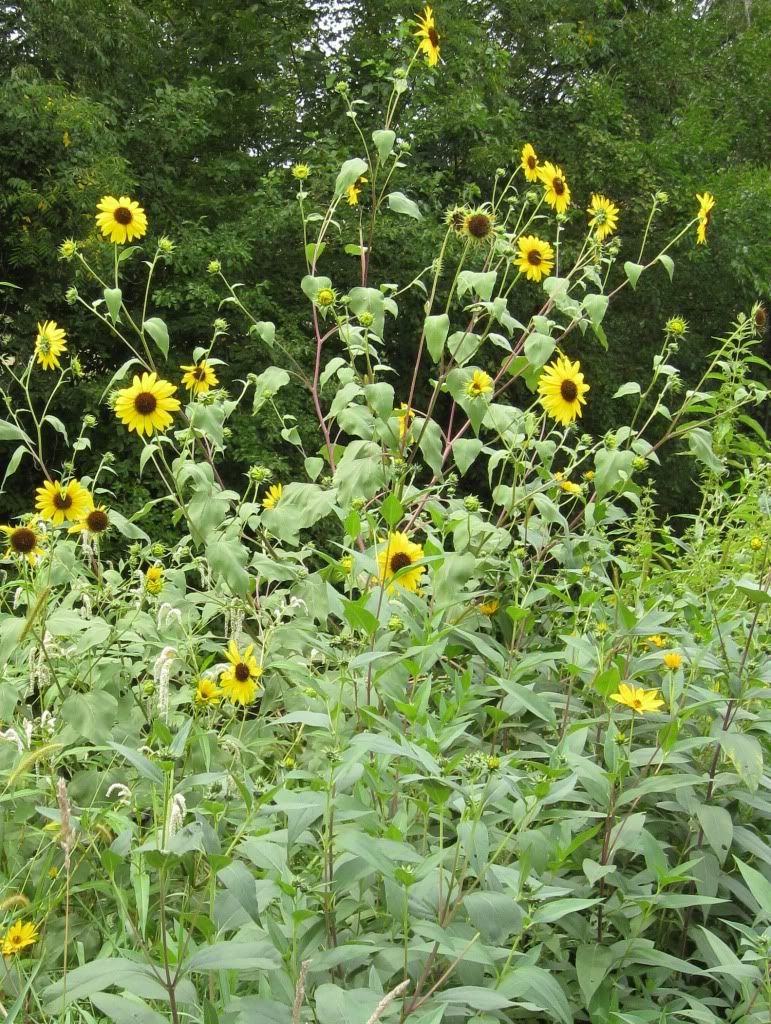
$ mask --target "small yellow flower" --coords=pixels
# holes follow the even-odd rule
[[[145,576],[145,589],[151,594],[156,595],[160,593],[163,588],[164,583],[163,574],[164,576],[163,568],[159,566],[153,566],[148,569]]]
[[[244,705],[252,703],[256,697],[261,685],[258,681],[262,675],[262,670],[253,655],[254,644],[249,644],[241,655],[235,640],[231,640],[226,653],[226,658],[230,663],[230,667],[224,670],[219,678],[223,695],[233,703]]]
[[[361,192],[361,185],[367,183],[368,179],[362,176],[354,183],[349,186],[346,191],[347,202],[349,206],[356,206],[359,202],[359,196]]]
[[[38,941],[39,935],[35,922],[18,921],[7,931],[2,941],[2,955],[11,956],[18,954],[23,950]]]
[[[539,170],[538,175],[545,188],[545,193],[544,197],[547,204],[554,208],[558,214],[564,214],[570,204],[571,194],[563,172],[561,168],[547,161]]]
[[[571,494],[576,494],[581,492],[581,486],[578,484],[569,480],[560,480],[559,485],[560,489],[565,492]]]
[[[214,681],[206,678],[201,678],[198,682],[193,699],[196,706],[200,707],[211,706],[215,706],[220,703],[222,696],[222,692]]]
[[[59,869],[55,866],[53,866],[48,869],[47,874],[50,879],[55,880],[59,874]]]
[[[473,374],[465,386],[465,390],[468,397],[474,399],[486,396],[493,393],[493,382],[491,377],[483,371],[477,369],[473,371]]]
[[[283,489],[280,483],[271,486],[268,491],[262,503],[263,508],[268,509],[274,509],[282,497]]]
[[[65,331],[57,325],[56,321],[47,321],[38,324],[38,332],[35,342],[35,356],[38,363],[45,370],[56,369],[60,368],[59,358],[67,347]]]
[[[389,534],[384,547],[378,555],[379,575],[380,581],[388,585],[389,592],[398,586],[408,591],[416,592],[421,580],[421,576],[426,572],[425,566],[417,564],[424,556],[423,548],[410,540],[405,533],[397,531]]]
[[[583,479],[589,482],[593,481],[595,477],[595,471],[591,470],[586,470],[582,475]]]
[[[323,287],[318,292],[316,296],[316,303],[320,308],[325,309],[334,305],[336,298],[336,294],[334,290],[328,287]]]
[[[40,545],[42,539],[40,533],[32,526],[0,526],[0,531],[6,535],[7,547],[3,557],[7,559],[14,555],[21,558],[26,558],[29,563],[33,565],[45,553]]]
[[[519,238],[517,244],[519,251],[518,255],[512,260],[521,273],[525,274],[528,279],[535,282],[540,282],[542,278],[551,273],[554,265],[554,251],[551,244],[533,235]]]
[[[597,622],[595,629],[595,633],[599,636],[603,636],[608,632],[609,628],[608,623],[604,621]]]
[[[595,237],[600,242],[616,231],[619,210],[613,203],[603,195],[593,194],[587,212],[590,216],[589,228],[594,230]]]
[[[579,361],[572,363],[566,356],[559,356],[557,360],[545,368],[539,378],[537,387],[541,404],[546,412],[564,426],[568,426],[577,417],[581,417],[581,405],[586,403],[584,396],[590,387],[585,384]]]
[[[349,554],[342,557],[340,562],[340,566],[342,571],[345,575],[349,575],[352,571],[353,567],[353,557]]]
[[[675,337],[682,337],[688,332],[688,322],[681,316],[677,315],[670,318],[666,321],[665,328],[666,333]]]
[[[683,659],[681,654],[674,652],[666,652],[663,656],[663,662],[667,668],[673,671],[681,667]]]
[[[205,358],[196,364],[179,366],[184,372],[182,383],[193,395],[204,394],[209,391],[211,387],[215,387],[219,382],[214,370]]]
[[[712,211],[715,205],[715,200],[713,194],[706,192],[702,195],[696,193],[696,198],[699,202],[697,236],[697,244],[706,244],[706,231],[711,219]]]
[[[145,212],[136,201],[132,201],[129,197],[121,196],[118,200],[112,196],[106,196],[96,205],[99,212],[96,216],[96,222],[103,235],[116,244],[122,244],[135,238],[142,238],[147,230],[147,218]]]
[[[292,176],[297,180],[301,181],[307,179],[311,172],[309,165],[302,163],[298,163],[293,166],[291,170]]]
[[[414,415],[407,404],[401,403],[399,409],[395,412],[399,419],[399,433],[400,441],[404,441],[408,436],[414,419]]]
[[[657,635],[652,635],[647,638],[647,642],[653,646],[658,648],[662,648],[667,646],[667,642],[665,638],[660,635],[656,634]]]
[[[440,37],[437,30],[433,12],[431,6],[426,6],[422,15],[416,15],[418,29],[414,35],[421,40],[418,47],[418,51],[424,54],[429,67],[435,67],[440,59]]]
[[[642,714],[648,712],[657,710],[666,703],[661,699],[658,689],[646,690],[620,682],[618,693],[610,695],[610,699],[630,708],[633,712]]]
[[[538,181],[538,176],[539,165],[536,153],[532,145],[528,143],[523,148],[521,152],[521,168],[525,175],[526,180],[533,182]]]
[[[44,481],[43,486],[36,489],[36,508],[43,519],[51,522],[56,526],[61,525],[66,519],[73,522],[78,520],[87,513],[93,503],[90,493],[76,480],[70,480],[66,485],[56,482]]]
[[[478,609],[481,614],[490,617],[498,611],[500,605],[499,598],[493,597],[479,604]]]
[[[761,538],[757,536],[753,536],[750,542],[750,546],[753,551],[759,551],[763,546],[763,542]]]

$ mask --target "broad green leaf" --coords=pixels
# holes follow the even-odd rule
[[[637,284],[639,277],[644,269],[644,266],[628,261],[624,263],[624,270],[627,277],[631,284],[633,289],[636,289]]]
[[[0,421],[0,441],[16,441],[20,440],[27,441],[31,445],[32,443],[27,434],[15,424],[7,421]]]
[[[377,129],[372,132],[372,138],[378,153],[381,163],[384,163],[393,151],[393,147],[396,139],[396,133],[389,129]]]
[[[70,693],[61,704],[60,713],[62,720],[66,722],[82,736],[94,743],[102,742],[109,735],[117,719],[118,702],[115,697],[103,690],[96,690],[89,693]]]
[[[141,981],[143,985],[154,984],[158,990],[158,995],[154,998],[164,998],[166,990],[153,976],[149,966],[119,957],[106,957],[69,970],[65,980],[60,980],[44,989],[41,994],[41,998],[49,1013],[58,1014],[65,1007],[76,1001],[88,998],[113,986],[119,986],[131,990],[136,983]]]
[[[417,220],[422,219],[422,215],[416,203],[401,192],[397,191],[389,194],[387,198],[389,208],[395,212],[405,215]]]
[[[453,442],[452,447],[453,458],[462,476],[464,476],[476,459],[483,447],[483,443],[478,439],[459,438]]]
[[[363,176],[367,173],[368,167],[367,162],[360,158],[353,158],[344,162],[338,175],[336,180],[334,193],[336,197],[342,196],[350,186],[354,184],[359,177]]]
[[[588,314],[593,325],[598,326],[602,321],[606,313],[609,303],[609,299],[607,295],[599,294],[589,294],[584,297],[582,304]]]
[[[594,944],[582,944],[576,948],[576,972],[579,985],[584,1000],[584,1004],[587,1009],[593,996],[606,976],[610,967],[616,958],[611,950],[605,947]]]
[[[674,262],[669,255],[662,253],[657,257],[658,261],[665,267],[671,282],[673,278],[674,270]]]
[[[103,294],[110,318],[115,325],[119,320],[119,315],[122,303],[122,292],[120,288],[109,288],[104,289]]]
[[[725,473],[725,468],[722,462],[715,454],[713,450],[711,432],[704,429],[694,427],[689,430],[687,436],[690,449],[697,459],[713,472],[719,475]]]
[[[136,769],[140,776],[147,779],[157,785],[163,785],[164,778],[161,769],[138,751],[123,745],[108,741],[108,745],[130,763]]]
[[[430,315],[426,318],[424,328],[427,348],[431,357],[434,362],[438,362],[441,358],[445,342],[447,338],[449,330],[449,316],[445,314]]]
[[[206,545],[206,558],[215,577],[222,580],[235,595],[246,596],[250,593],[250,577],[245,568],[249,559],[249,552],[236,536],[220,535],[212,538]]]
[[[100,993],[92,996],[91,1000],[98,1009],[115,1024],[167,1024],[168,1018],[159,1013],[137,997],[128,998],[107,993]]]
[[[731,814],[723,807],[704,804],[697,808],[697,816],[702,830],[707,841],[715,853],[719,863],[723,863],[730,848],[733,840],[733,820]]]
[[[256,377],[254,386],[255,388],[252,407],[252,414],[257,412],[282,388],[290,382],[290,377],[285,369],[274,366],[270,366]]]
[[[483,272],[463,271],[458,275],[457,286],[457,294],[459,299],[469,292],[473,292],[482,300],[489,301],[496,283],[497,275],[496,271]]]
[[[623,384],[619,387],[612,397],[617,398],[623,397],[634,394],[640,394],[641,390],[640,384],[634,381]]]
[[[762,915],[767,919],[771,919],[771,882],[759,871],[734,858],[735,862],[741,873],[753,897],[759,905]]]
[[[164,321],[157,317],[152,317],[145,321],[143,325],[143,330],[147,332],[152,338],[164,358],[168,358],[169,346],[169,338],[168,329]]]
[[[745,733],[726,732],[720,734],[718,739],[724,754],[731,762],[739,776],[751,792],[755,792],[759,786],[763,773],[763,750],[757,738]]]
[[[556,342],[551,336],[537,332],[532,332],[526,339],[524,349],[525,356],[532,367],[537,368],[544,366],[552,355],[556,347]]]
[[[261,940],[259,941],[222,941],[199,949],[184,962],[181,969],[182,973],[201,972],[216,970],[277,970],[283,965],[279,954],[271,942]]]

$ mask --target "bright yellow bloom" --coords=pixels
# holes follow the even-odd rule
[[[7,956],[15,955],[38,941],[39,935],[35,922],[18,921],[7,931],[2,941],[2,955]]]
[[[570,191],[562,169],[547,161],[539,170],[538,175],[545,188],[545,201],[560,214],[564,214],[570,203]]]
[[[578,361],[572,363],[566,356],[560,356],[556,361],[545,368],[538,381],[538,391],[541,403],[546,412],[564,426],[569,425],[574,419],[582,415],[581,404],[586,404],[584,396],[590,388],[584,382],[584,378]]]
[[[344,574],[349,575],[353,568],[353,560],[352,555],[348,554],[341,559],[340,564],[341,569]]]
[[[151,594],[156,595],[160,593],[163,588],[164,583],[163,576],[163,568],[159,566],[153,566],[148,569],[145,576],[145,589]]]
[[[523,148],[521,152],[521,168],[525,175],[526,180],[532,182],[536,182],[538,178],[539,163],[534,149],[532,145],[528,143]]]
[[[610,699],[630,708],[633,712],[642,714],[657,710],[666,703],[660,697],[658,689],[646,690],[620,682],[618,693],[610,695]]]
[[[493,393],[493,382],[491,377],[483,371],[477,369],[473,371],[472,375],[465,387],[465,391],[468,397],[473,399],[483,397]]]
[[[688,323],[682,316],[676,315],[667,320],[665,326],[665,331],[666,333],[676,337],[682,337],[688,332]]]
[[[682,656],[678,653],[674,652],[666,652],[663,656],[663,661],[666,667],[673,671],[681,667],[683,660]]]
[[[65,331],[57,325],[56,321],[47,321],[38,324],[38,332],[35,342],[35,356],[38,363],[45,370],[56,369],[60,368],[59,356],[65,351],[67,347]]]
[[[195,395],[204,394],[209,391],[211,387],[215,387],[219,382],[214,370],[205,358],[196,364],[179,366],[184,372],[182,384]]]
[[[753,536],[750,541],[750,546],[753,551],[758,551],[763,547],[763,543],[762,539],[758,536]]]
[[[349,206],[357,206],[359,201],[359,196],[361,192],[361,185],[367,183],[368,179],[362,176],[358,178],[358,180],[346,189],[346,193],[347,201]]]
[[[104,504],[96,506],[91,506],[76,522],[68,531],[71,534],[85,532],[91,536],[96,536],[106,531],[110,527],[108,510]]]
[[[282,497],[283,489],[281,483],[270,486],[262,504],[264,509],[274,509]]]
[[[697,244],[706,244],[706,231],[711,219],[711,212],[715,205],[715,200],[713,194],[706,192],[702,195],[696,193],[696,199],[701,203],[698,211]]]
[[[135,375],[131,387],[119,391],[114,407],[117,416],[129,431],[135,430],[141,437],[144,433],[149,437],[156,431],[162,432],[173,423],[172,413],[180,409],[180,400],[171,397],[176,390],[176,386],[157,377],[156,372],[142,374],[141,378]]]
[[[581,486],[574,482],[567,480],[559,480],[559,486],[561,490],[567,493],[574,494],[581,492]]]
[[[440,40],[431,6],[426,6],[422,15],[415,15],[419,27],[415,34],[420,40],[418,51],[424,54],[429,67],[436,66],[440,58]]]
[[[233,703],[245,705],[254,702],[261,685],[258,681],[262,674],[262,670],[253,655],[254,648],[253,644],[248,645],[242,655],[239,650],[234,640],[231,640],[225,655],[230,663],[230,667],[224,670],[219,678],[223,695]]]
[[[116,244],[121,244],[144,236],[148,226],[145,212],[136,202],[125,196],[116,199],[112,196],[105,196],[97,205],[99,212],[96,216],[96,222],[103,235]]]
[[[45,553],[40,545],[42,537],[33,526],[0,526],[0,531],[6,535],[8,543],[4,555],[6,559],[15,556],[26,558],[32,565]]]
[[[417,592],[421,577],[425,572],[425,566],[416,564],[425,556],[421,546],[411,541],[405,533],[397,531],[389,534],[385,546],[378,555],[379,578],[382,583],[387,584],[390,592],[397,586],[412,592]]]
[[[56,482],[44,481],[43,486],[36,489],[36,508],[44,520],[50,521],[56,526],[61,525],[65,520],[76,521],[86,514],[93,503],[90,493],[76,480],[71,480],[66,485]]]
[[[403,441],[408,436],[412,423],[414,419],[414,415],[407,404],[401,402],[399,409],[395,412],[399,417],[399,431],[400,441]]]
[[[655,647],[662,648],[667,646],[667,642],[665,638],[658,634],[656,635],[652,635],[647,638],[648,643]]]
[[[301,181],[307,179],[312,171],[307,164],[299,163],[292,167],[291,172],[294,178]]]
[[[582,474],[583,478],[588,482],[594,481],[595,476],[595,471],[591,470],[587,470]]]
[[[548,242],[531,235],[519,238],[517,242],[519,251],[518,256],[514,257],[514,262],[519,271],[525,274],[528,279],[537,283],[544,277],[551,273],[554,265],[554,250]]]
[[[593,194],[587,212],[590,216],[589,228],[593,230],[598,241],[602,241],[608,236],[616,231],[619,210],[613,203],[603,195]]]
[[[482,615],[490,617],[496,613],[500,605],[498,598],[492,597],[478,605],[478,609]]]
[[[214,681],[206,678],[199,679],[193,699],[196,706],[201,707],[210,706],[214,706],[220,703],[222,696],[222,692]]]
[[[334,290],[325,286],[319,290],[316,296],[316,304],[323,309],[325,309],[333,305],[336,300],[336,294]]]
[[[463,233],[471,242],[480,244],[490,241],[494,235],[495,217],[483,208],[477,208],[468,212],[465,217],[463,229]]]

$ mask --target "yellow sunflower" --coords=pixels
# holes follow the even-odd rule
[[[292,166],[291,173],[296,180],[302,181],[308,178],[311,172],[309,165],[303,163],[299,163]]]
[[[163,573],[163,568],[159,566],[153,566],[148,569],[145,576],[145,589],[151,594],[156,595],[160,593],[164,585]]]
[[[480,613],[488,617],[493,616],[498,610],[500,605],[499,598],[493,597],[479,604],[478,609]]]
[[[473,371],[472,375],[465,387],[465,391],[467,396],[473,399],[483,397],[493,392],[493,382],[491,377],[485,372],[477,369]]]
[[[220,679],[222,693],[233,703],[245,705],[254,702],[261,684],[258,682],[263,672],[253,655],[254,644],[249,644],[241,655],[235,640],[231,640],[225,655],[231,666],[222,672]]]
[[[587,212],[590,216],[589,228],[594,230],[594,234],[598,241],[602,241],[616,231],[619,211],[612,201],[600,194],[593,194]]]
[[[263,500],[262,504],[264,509],[274,509],[282,497],[283,489],[281,483],[270,486]]]
[[[18,954],[23,950],[38,941],[39,935],[35,922],[18,921],[8,929],[2,941],[2,956],[10,956]]]
[[[440,59],[440,37],[437,30],[434,16],[431,6],[426,6],[422,15],[416,15],[418,29],[414,35],[421,40],[418,47],[418,51],[424,54],[429,68],[437,65]]]
[[[521,162],[520,166],[524,173],[527,181],[536,182],[539,176],[539,166],[537,156],[532,145],[528,143],[523,148],[521,152]]]
[[[222,692],[218,686],[212,679],[200,678],[197,684],[193,699],[196,706],[201,707],[210,706],[214,706],[220,703],[222,696]]]
[[[157,377],[156,372],[142,374],[141,378],[135,375],[131,387],[119,391],[114,407],[117,416],[129,431],[135,430],[141,437],[143,433],[150,437],[154,431],[164,431],[173,422],[171,413],[180,409],[180,400],[171,397],[177,389],[174,385]]]
[[[673,671],[681,667],[683,662],[683,656],[676,652],[666,652],[663,656],[663,662],[668,669]]]
[[[527,279],[537,282],[551,273],[554,265],[554,250],[548,242],[531,235],[519,238],[517,242],[519,253],[514,259],[514,263],[520,272],[526,274]]]
[[[121,244],[144,236],[148,226],[145,212],[136,202],[125,196],[116,199],[112,196],[106,196],[96,205],[99,212],[96,216],[96,222],[103,235],[116,244]]]
[[[7,545],[4,555],[6,559],[14,556],[26,558],[32,564],[45,553],[41,545],[42,536],[34,526],[19,526],[15,527],[4,525],[0,527],[0,531],[6,535]]]
[[[563,479],[559,481],[559,488],[566,493],[573,494],[581,493],[581,486],[573,481]]]
[[[379,579],[388,586],[389,593],[396,585],[412,592],[417,592],[421,577],[425,571],[425,566],[416,564],[425,556],[421,546],[411,541],[405,533],[397,531],[389,534],[384,548],[378,555]]]
[[[465,221],[470,211],[467,206],[456,206],[449,208],[445,215],[445,224],[457,235],[461,235],[465,233]]]
[[[65,351],[67,347],[65,331],[57,325],[56,321],[47,321],[38,324],[38,332],[35,342],[35,356],[38,363],[45,370],[56,369],[60,368],[59,356]]]
[[[399,408],[396,412],[396,415],[399,416],[399,429],[400,441],[403,441],[408,436],[414,419],[414,415],[407,404],[401,403]]]
[[[581,405],[586,404],[584,395],[590,388],[584,381],[579,362],[572,363],[566,356],[560,356],[556,361],[545,368],[538,381],[538,391],[541,403],[546,412],[564,426],[569,425],[574,419],[582,414]]]
[[[359,196],[361,192],[361,185],[367,183],[368,179],[365,177],[359,177],[357,181],[351,185],[346,190],[347,201],[349,206],[356,206],[359,202]]]
[[[65,485],[59,482],[44,481],[43,486],[36,489],[36,501],[35,506],[43,519],[52,522],[54,526],[59,526],[66,520],[74,522],[83,517],[89,510],[93,503],[90,493],[76,480],[71,480]]]
[[[493,215],[482,208],[468,211],[465,217],[463,229],[464,235],[472,242],[481,244],[489,241],[493,238],[495,219]]]
[[[610,695],[610,699],[630,708],[633,712],[642,714],[657,710],[666,703],[661,699],[658,689],[646,690],[629,685],[625,683],[620,683],[618,692]]]
[[[180,367],[185,372],[181,383],[195,395],[204,394],[209,391],[211,387],[215,387],[219,382],[214,370],[205,358],[196,364],[190,365],[184,365]]]
[[[545,188],[545,201],[560,214],[564,214],[570,203],[570,191],[562,169],[548,161],[538,170],[538,175]]]
[[[103,505],[92,506],[78,519],[74,525],[70,527],[68,532],[72,534],[84,532],[93,537],[98,535],[106,531],[110,526],[108,509]]]
[[[706,192],[702,195],[696,193],[696,199],[701,203],[698,211],[697,244],[706,244],[706,231],[711,219],[711,212],[715,205],[715,200],[713,194]]]

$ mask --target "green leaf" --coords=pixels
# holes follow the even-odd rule
[[[389,208],[395,212],[405,215],[417,220],[422,219],[422,215],[416,203],[401,192],[397,191],[389,194],[387,198]]]
[[[213,538],[206,545],[206,558],[215,577],[221,579],[230,589],[234,594],[245,597],[250,593],[250,577],[245,567],[248,563],[249,555],[248,551],[236,536],[220,535]]]
[[[582,305],[589,315],[591,321],[594,326],[598,326],[602,321],[608,308],[609,300],[608,296],[600,294],[587,294],[583,300]]]
[[[457,286],[457,293],[459,300],[468,292],[473,292],[484,301],[490,301],[497,277],[497,272],[493,270],[488,272],[463,271],[458,275]]]
[[[378,382],[364,386],[364,391],[367,401],[374,410],[380,420],[387,422],[393,412],[394,400],[394,389],[392,385],[386,382]]]
[[[360,158],[353,158],[344,162],[338,175],[336,180],[334,193],[336,197],[342,196],[350,186],[354,184],[358,178],[364,175],[368,169],[368,164]]]
[[[19,445],[14,451],[8,463],[0,488],[0,493],[4,493],[6,481],[15,474],[24,456],[31,454],[28,448],[23,445]]]
[[[623,397],[634,394],[641,394],[641,389],[640,384],[634,381],[632,381],[624,384],[619,387],[612,397],[617,398]]]
[[[143,325],[143,331],[146,331],[152,338],[165,359],[168,358],[169,346],[169,336],[167,327],[164,321],[157,317],[152,317],[145,321]]]
[[[753,897],[759,905],[762,915],[766,918],[771,919],[771,882],[757,870],[734,858],[735,862],[739,869]]]
[[[695,457],[714,473],[721,475],[726,471],[722,461],[715,455],[712,445],[712,433],[702,428],[691,428],[687,434],[689,446]]]
[[[380,509],[381,514],[389,527],[393,527],[403,519],[404,511],[402,505],[394,494],[389,494],[383,502]]]
[[[122,292],[120,288],[105,288],[103,293],[108,312],[113,324],[118,323],[119,319],[119,315],[122,303]]]
[[[0,421],[0,441],[15,440],[13,441],[23,440],[32,443],[27,434],[21,429],[13,423],[6,421]]]
[[[524,350],[525,355],[529,363],[532,367],[537,368],[544,366],[553,353],[556,347],[556,342],[551,336],[537,332],[530,333],[525,341]]]
[[[259,411],[269,399],[290,382],[290,377],[287,371],[280,367],[270,366],[256,377],[252,410],[253,414]]]
[[[67,696],[61,706],[60,711],[61,718],[76,730],[78,734],[95,743],[103,742],[105,737],[109,735],[117,719],[118,702],[112,695],[102,690],[96,690],[89,693],[72,693]]]
[[[595,473],[594,484],[598,497],[601,497],[628,479],[631,474],[635,456],[634,452],[615,449],[602,449],[595,455]]]
[[[702,830],[707,841],[715,853],[719,863],[722,865],[731,846],[733,839],[733,820],[730,813],[724,807],[709,805],[701,805],[697,810],[697,816]]]
[[[447,314],[429,315],[425,321],[424,328],[427,348],[431,357],[434,362],[438,362],[441,357],[446,339],[449,331],[449,317]]]
[[[661,253],[657,258],[660,263],[665,267],[671,281],[673,279],[674,267],[674,260],[666,254]]]
[[[269,321],[259,321],[253,325],[253,330],[268,348],[273,348],[275,343],[275,335],[276,331],[275,324]]]
[[[352,601],[347,599],[343,599],[344,614],[350,625],[355,629],[360,630],[369,636],[373,635],[379,625],[377,617],[364,606],[370,595],[364,595],[357,601]]]
[[[429,466],[435,474],[441,473],[442,463],[443,444],[441,431],[438,425],[432,420],[418,422],[416,417],[416,422],[413,428],[413,435],[418,435],[422,430],[422,435],[419,446],[424,457]],[[425,429],[423,429],[423,423],[425,423]]]
[[[639,264],[628,261],[624,263],[624,270],[628,280],[631,284],[633,289],[636,289],[637,283],[640,275],[645,268]]]
[[[378,152],[381,163],[384,163],[393,151],[393,147],[396,139],[396,133],[389,129],[380,129],[372,131],[372,138]]]
[[[168,1017],[163,1016],[144,1002],[136,997],[128,998],[106,993],[101,993],[90,998],[97,1008],[115,1024],[167,1024]]]
[[[464,476],[476,459],[483,447],[483,443],[478,439],[471,439],[459,438],[453,442],[452,447],[453,458],[462,476]]]
[[[739,776],[752,793],[756,791],[763,775],[763,750],[757,738],[748,734],[728,732],[719,734],[719,742],[724,754],[730,760]]]
[[[564,898],[551,901],[537,908],[532,918],[534,924],[546,924],[555,922],[566,916],[589,908],[599,902],[599,899]]]
[[[205,972],[213,970],[276,970],[281,968],[282,962],[279,954],[270,941],[222,941],[199,949],[182,964],[181,973],[198,972]]]
[[[606,976],[611,965],[614,961],[615,957],[611,950],[605,947],[594,944],[584,944],[578,946],[576,950],[576,972],[579,985],[584,1000],[584,1004],[587,1010],[592,997],[599,987]]]
[[[158,995],[154,998],[164,998],[166,990],[152,975],[149,967],[121,957],[106,957],[78,967],[68,973],[65,979],[48,986],[41,994],[41,998],[49,1013],[57,1014],[73,1002],[88,998],[112,986],[121,986],[130,990],[139,982],[143,985],[154,984],[158,990]]]
[[[164,779],[161,769],[138,751],[123,745],[108,741],[108,745],[132,765],[137,771],[140,776],[152,782],[157,785],[163,785]]]
[[[480,931],[485,939],[497,945],[504,943],[512,936],[521,932],[524,914],[520,906],[508,893],[488,892],[471,892],[463,898],[463,905],[473,926]]]
[[[326,248],[326,243],[322,242],[311,242],[306,244],[305,248],[306,258],[309,264],[315,265],[315,264],[320,258]]]

